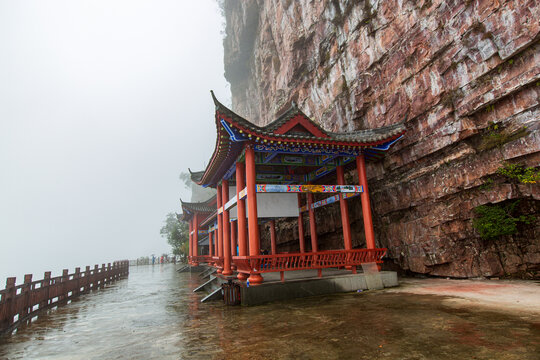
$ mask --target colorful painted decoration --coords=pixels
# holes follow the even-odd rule
[[[363,187],[360,185],[285,185],[263,184],[257,184],[256,187],[256,192],[259,193],[359,193],[363,192]]]
[[[318,147],[307,147],[301,145],[297,147],[285,146],[282,144],[254,144],[254,150],[258,152],[277,152],[287,154],[310,155],[321,155],[344,156],[356,156],[360,153],[358,149],[333,149]]]
[[[313,209],[327,205],[334,203],[339,201],[339,196],[341,195],[334,195],[330,197],[316,202],[311,205],[312,210]],[[343,193],[342,196],[346,199],[354,197],[360,195],[360,193]],[[309,206],[305,205],[301,207],[300,206],[299,211],[302,212],[308,211],[308,207]]]

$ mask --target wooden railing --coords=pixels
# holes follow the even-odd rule
[[[208,255],[199,255],[197,256],[189,256],[188,259],[189,259],[191,263],[208,263],[213,262],[213,258]]]
[[[0,334],[14,329],[19,325],[32,319],[41,310],[59,305],[73,299],[79,295],[107,285],[129,274],[129,260],[114,262],[100,268],[96,264],[93,270],[88,265],[82,273],[78,267],[73,274],[68,274],[68,269],[64,270],[62,276],[51,278],[51,272],[45,272],[44,279],[32,282],[32,274],[25,275],[24,283],[20,285],[15,285],[16,277],[7,278],[5,290],[0,290]]]
[[[353,250],[334,250],[305,253],[279,254],[273,255],[245,256],[234,256],[233,261],[239,272],[254,274],[257,273],[278,272],[299,270],[316,269],[335,267],[358,266],[365,263],[382,263],[382,258],[388,249],[355,249]]]

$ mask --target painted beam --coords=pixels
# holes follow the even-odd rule
[[[256,192],[259,193],[362,193],[364,188],[360,185],[285,185],[263,184],[256,184]]]
[[[356,156],[360,153],[360,149],[337,149],[318,147],[299,146],[295,147],[290,146],[286,146],[282,144],[255,144],[253,149],[257,152],[276,152],[284,154],[307,155],[323,155],[346,156]]]
[[[338,202],[339,200],[339,193],[338,195],[334,195],[322,200],[316,202],[312,204],[312,209],[313,209],[327,205]],[[344,193],[343,196],[346,199],[358,196],[361,193]],[[299,212],[304,212],[308,211],[308,207],[309,206],[305,205],[299,208]]]
[[[224,209],[225,210],[229,210],[231,207],[236,206],[237,200],[236,194],[234,197],[233,197],[225,204]]]
[[[240,200],[243,199],[245,199],[247,196],[247,187],[244,188],[244,189],[240,191],[239,196],[240,196]]]

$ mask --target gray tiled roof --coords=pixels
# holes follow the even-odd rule
[[[406,129],[404,123],[406,118],[400,123],[375,129],[359,130],[351,132],[330,132],[323,129],[306,115],[293,103],[288,110],[274,121],[262,127],[256,125],[243,118],[229,109],[218,101],[211,91],[213,100],[216,106],[216,110],[230,118],[234,122],[260,136],[265,136],[287,140],[314,140],[327,142],[331,143],[336,142],[345,142],[358,143],[358,145],[367,145],[395,137],[404,133]],[[308,134],[274,134],[275,131],[296,115],[302,115],[328,137],[319,137]]]

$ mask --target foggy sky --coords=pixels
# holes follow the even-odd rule
[[[17,283],[22,282],[22,273],[34,273],[34,279],[41,279],[45,270],[52,270],[55,277],[62,268],[99,264],[116,260],[170,252],[170,247],[158,233],[166,214],[173,211],[181,212],[178,198],[189,199],[189,193],[177,176],[189,167],[200,171],[209,159],[215,143],[214,107],[208,90],[213,89],[224,103],[230,103],[230,92],[223,76],[223,20],[215,0],[188,0],[26,1],[0,0],[0,288],[4,288],[6,276],[17,276]]]

